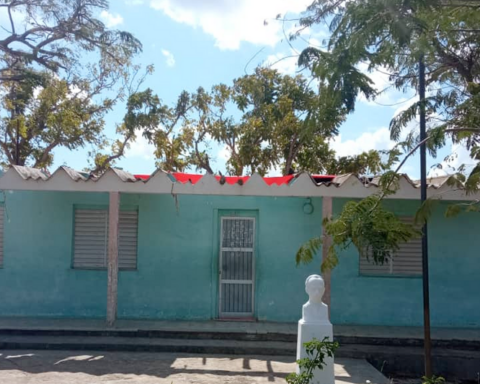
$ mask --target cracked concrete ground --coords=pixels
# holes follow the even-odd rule
[[[0,384],[117,384],[121,383],[142,384],[210,384],[285,383],[285,377],[295,369],[294,359],[286,357],[197,355],[158,353],[63,351],[0,351]],[[388,380],[364,360],[346,359],[337,359],[335,366],[336,383],[364,384],[368,380],[373,384],[385,384]]]

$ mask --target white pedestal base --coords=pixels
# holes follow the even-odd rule
[[[303,343],[311,341],[315,339],[322,341],[325,337],[329,337],[329,341],[333,341],[333,329],[332,324],[327,321],[321,322],[306,322],[302,319],[298,324],[297,358],[296,360],[307,357],[307,355]],[[315,369],[312,384],[335,384],[334,363],[334,359],[327,357],[325,360],[326,364],[322,370],[318,369]],[[299,367],[297,367],[297,373],[299,373]]]

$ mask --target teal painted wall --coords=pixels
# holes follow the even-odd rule
[[[261,320],[282,321],[296,321],[301,315],[301,305],[305,302],[304,281],[309,274],[319,272],[319,261],[307,267],[295,268],[294,256],[297,249],[305,240],[321,232],[321,199],[313,199],[314,212],[311,216],[303,213],[304,198],[269,198],[202,196],[178,196],[177,205],[171,195],[124,195],[120,199],[123,206],[139,206],[138,265],[137,271],[121,271],[119,275],[118,316],[125,318],[187,319],[209,319],[217,317],[218,252],[217,247],[218,217],[222,210],[242,212],[249,211],[257,215],[258,248],[256,258],[256,317]],[[5,224],[4,268],[0,270],[0,316],[106,317],[106,272],[71,269],[74,205],[108,205],[108,194],[98,194],[42,192],[6,192],[6,204],[8,215]]]
[[[448,219],[443,216],[447,203],[440,203],[429,223],[429,256],[431,315],[432,326],[457,327],[480,327],[480,213],[463,214],[457,217]],[[353,324],[419,326],[423,324],[422,278],[376,277],[359,276],[359,259],[357,249],[351,248],[340,256],[340,263],[332,274],[332,305],[331,309],[332,321],[336,324]],[[418,206],[412,201],[389,201],[384,205],[399,215],[413,215]],[[336,199],[334,203],[334,214],[339,212],[346,200]]]
[[[306,300],[304,281],[308,275],[319,271],[319,260],[307,267],[295,268],[294,256],[299,246],[307,239],[320,233],[321,213],[321,199],[313,199],[314,213],[307,216],[302,211],[306,199],[203,196],[178,196],[177,205],[171,195],[122,195],[122,206],[139,208],[138,267],[137,271],[120,271],[119,282],[118,315],[124,318],[190,319],[209,319],[217,317],[218,261],[218,221],[220,213],[235,211],[239,214],[254,214],[257,218],[258,247],[256,257],[256,317],[261,320],[280,321],[295,321],[301,316],[301,306]],[[105,318],[106,310],[106,271],[72,270],[73,205],[108,205],[108,194],[36,192],[7,192],[4,240],[4,268],[0,270],[0,316],[87,317]],[[480,217],[478,213],[464,214],[452,219],[443,218],[444,206],[439,206],[429,225],[432,325],[437,326],[480,327],[480,283]],[[422,325],[422,303],[421,278],[363,277],[358,273],[358,253],[352,248],[342,254],[332,277],[332,321],[337,324]],[[389,201],[387,205],[400,215],[412,215],[416,208],[415,202]],[[334,212],[339,212],[345,200],[335,199]]]

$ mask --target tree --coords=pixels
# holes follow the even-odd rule
[[[52,151],[59,146],[75,149],[88,143],[102,145],[104,139],[102,134],[103,126],[103,114],[110,106],[110,101],[106,100],[103,104],[94,104],[88,97],[88,92],[84,93],[82,89],[72,89],[67,82],[44,73],[37,81],[33,79],[16,82],[4,82],[1,87],[3,96],[0,103],[6,114],[0,121],[0,144],[3,156],[2,160],[3,164],[27,165],[42,168],[52,164],[53,158]]]
[[[170,171],[182,171],[189,167],[200,169],[213,173],[209,150],[213,141],[228,150],[229,154],[226,162],[228,174],[239,175],[256,172],[263,175],[275,167],[281,166],[283,175],[296,170],[322,172],[334,157],[334,152],[330,150],[328,140],[336,134],[338,125],[343,121],[343,112],[326,108],[324,109],[331,114],[323,113],[324,106],[330,102],[324,97],[321,90],[316,92],[302,76],[285,76],[272,69],[258,67],[253,74],[235,79],[232,85],[218,84],[208,91],[200,87],[195,93],[182,92],[174,108],[166,106],[156,97],[152,97],[152,103],[159,111],[159,124],[143,133],[155,146],[159,166]]]
[[[99,150],[105,147],[107,140],[103,134],[104,122],[103,117],[117,102],[133,95],[132,84],[140,84],[136,79],[140,72],[140,66],[133,64],[132,60],[141,49],[141,43],[128,32],[110,30],[95,16],[108,8],[108,2],[104,0],[2,0],[0,4],[0,12],[4,12],[9,21],[6,37],[0,41],[0,97],[4,112],[0,117],[0,143],[3,165],[26,165],[44,168],[52,163],[55,148],[62,147],[75,150],[88,144]],[[121,149],[115,141],[112,162]],[[147,66],[147,74],[153,69]],[[107,164],[104,157],[102,168]],[[130,135],[125,145],[132,139]],[[120,129],[119,134],[126,133]]]
[[[132,34],[122,31],[110,30],[95,16],[103,10],[108,10],[108,0],[0,0],[0,11],[6,13],[10,25],[4,27],[8,34],[0,43],[0,82],[7,81],[19,81],[35,75],[38,68],[55,73],[79,74],[83,72],[84,63],[83,58],[94,53],[98,54],[104,60],[111,60],[120,65],[126,64],[130,57],[141,50],[141,44]],[[18,18],[24,19],[19,23]]]
[[[170,107],[162,102],[160,98],[150,89],[139,92],[134,92],[129,98],[127,104],[127,111],[123,120],[117,127],[117,132],[123,136],[112,145],[112,155],[96,154],[96,167],[94,173],[102,172],[106,168],[114,161],[122,157],[132,141],[136,140],[138,135],[144,136],[151,143],[155,145],[155,155],[157,159],[157,166],[166,171],[175,171],[182,172],[189,166],[195,166],[203,168],[212,173],[209,163],[208,154],[198,148],[203,142],[206,132],[199,132],[205,122],[205,117],[202,113],[204,100],[208,96],[201,87],[196,93],[191,95],[186,92],[182,92],[174,107]],[[195,109],[200,116],[199,120],[195,120],[195,128],[193,128],[194,122],[188,112]]]
[[[257,68],[254,74],[237,78],[230,86],[223,84],[215,85],[209,92],[201,87],[191,93],[183,91],[173,106],[167,105],[150,89],[140,92],[132,92],[128,100],[125,118],[116,128],[122,138],[114,142],[111,154],[97,153],[94,173],[101,172],[113,162],[122,157],[131,142],[141,135],[155,146],[156,166],[170,172],[183,172],[190,168],[215,173],[210,152],[214,143],[227,149],[229,155],[226,161],[228,173],[234,175],[257,172],[263,175],[280,164],[284,175],[296,170],[317,173],[329,171],[339,173],[356,170],[364,174],[383,165],[381,157],[375,150],[355,157],[336,160],[334,151],[330,149],[329,140],[336,134],[338,125],[343,121],[343,110],[326,107],[330,101],[311,88],[302,76],[283,76],[273,69]]]
[[[304,50],[299,59],[300,64],[310,68],[313,75],[325,83],[331,96],[349,111],[353,111],[358,96],[362,94],[369,99],[377,95],[370,77],[359,69],[359,63],[366,63],[369,70],[380,70],[388,72],[393,86],[402,89],[417,89],[417,68],[420,58],[425,62],[429,95],[425,103],[429,126],[426,141],[428,148],[433,155],[451,140],[467,147],[476,164],[470,169],[462,165],[448,182],[458,188],[465,188],[467,193],[477,191],[480,184],[479,146],[480,128],[478,116],[480,96],[480,30],[480,6],[477,2],[458,0],[367,0],[354,2],[341,0],[317,0],[310,6],[301,22],[303,28],[326,21],[331,31],[326,51],[311,47]],[[390,159],[398,158],[400,149],[404,151],[404,158],[393,172],[391,168],[394,162],[380,172],[381,192],[361,201],[348,203],[338,218],[326,224],[326,231],[333,239],[330,257],[323,266],[328,268],[336,264],[336,250],[353,243],[364,256],[373,254],[376,262],[383,262],[392,256],[400,243],[420,234],[414,228],[404,225],[389,212],[382,208],[381,202],[384,197],[395,192],[401,166],[422,144],[416,131],[412,131],[389,155]],[[416,116],[421,106],[421,102],[416,102],[393,120],[390,125],[392,139],[400,141],[401,132]],[[320,244],[321,239],[316,239],[304,245],[297,255],[297,262],[308,262]],[[431,211],[432,200],[428,200],[417,212],[416,222],[422,224],[427,220]],[[450,207],[446,214],[457,213],[462,210],[478,210],[478,202],[474,201],[470,204]]]
[[[288,174],[296,168],[300,170],[311,170],[307,161],[300,164],[299,160],[307,160],[305,156],[299,156],[302,151],[308,151],[308,147],[314,142],[320,140],[325,141],[338,133],[338,128],[344,119],[344,111],[332,104],[325,94],[322,85],[316,91],[302,75],[292,76],[282,75],[273,69],[265,68],[257,68],[254,74],[245,76],[234,81],[233,94],[233,99],[243,115],[241,122],[243,130],[239,143],[246,164],[254,165],[253,173],[258,167],[263,174],[272,166],[280,165],[284,174]],[[247,158],[255,153],[261,160],[257,167],[253,158]],[[259,151],[259,145],[263,142],[267,144],[263,149]]]

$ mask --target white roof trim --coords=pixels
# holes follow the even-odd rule
[[[78,172],[67,167],[61,167],[50,176],[39,170],[26,167],[13,166],[0,177],[0,190],[62,191],[69,192],[115,192],[149,194],[182,194],[205,195],[248,196],[308,197],[324,196],[342,198],[363,198],[378,191],[378,187],[374,182],[366,184],[354,175],[344,175],[338,176],[331,182],[323,182],[318,184],[306,173],[301,174],[295,178],[288,184],[277,185],[273,184],[269,186],[261,176],[257,174],[252,175],[243,185],[226,183],[222,184],[211,174],[205,174],[196,184],[176,182],[173,176],[161,170],[156,170],[147,181],[137,180],[133,174],[117,169],[109,169],[100,178],[89,178],[87,173]],[[480,199],[480,192],[469,196],[462,190],[452,188],[447,185],[446,178],[430,185],[428,189],[429,197],[438,196],[445,200],[459,200],[468,201]],[[409,199],[416,200],[420,199],[420,190],[417,183],[411,180],[406,175],[400,178],[400,188],[396,194],[388,197],[395,199]]]

